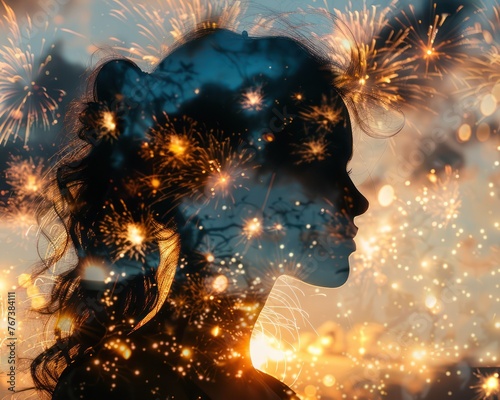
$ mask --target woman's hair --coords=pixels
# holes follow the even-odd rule
[[[40,312],[60,318],[72,316],[71,331],[64,333],[56,326],[54,331],[56,342],[33,360],[31,370],[35,388],[51,394],[63,370],[69,365],[100,350],[110,332],[129,333],[149,320],[165,305],[165,295],[182,289],[182,281],[204,273],[204,259],[193,254],[182,270],[177,269],[179,256],[191,249],[198,238],[191,232],[181,230],[186,224],[178,210],[179,201],[187,196],[203,202],[209,170],[223,166],[230,159],[257,158],[263,167],[288,168],[295,171],[305,168],[300,153],[293,150],[309,137],[322,137],[325,131],[351,129],[342,94],[334,84],[337,76],[330,61],[311,50],[312,44],[284,37],[264,37],[256,39],[222,29],[203,29],[192,33],[148,75],[127,59],[108,60],[93,72],[88,97],[75,103],[73,112],[67,114],[73,134],[68,152],[58,164],[51,188],[51,200],[41,205],[39,214],[50,249],[36,275],[58,270],[50,299]],[[67,255],[76,255],[76,263],[60,272]],[[65,228],[56,238],[50,229],[56,221]],[[265,150],[257,155],[254,149],[265,144]]]

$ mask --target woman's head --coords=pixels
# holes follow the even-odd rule
[[[353,147],[350,119],[342,97],[334,86],[336,76],[329,64],[297,41],[282,37],[253,38],[221,29],[198,32],[168,55],[151,74],[145,73],[128,60],[109,60],[97,71],[91,97],[80,114],[77,132],[85,147],[58,168],[56,183],[61,196],[54,208],[64,223],[78,258],[77,266],[58,277],[47,312],[75,315],[75,331],[32,363],[32,371],[39,387],[49,388],[53,374],[42,379],[37,371],[94,350],[111,330],[120,325],[125,332],[142,325],[156,315],[173,290],[188,292],[190,287],[199,288],[187,294],[195,304],[197,296],[238,299],[265,298],[277,277],[284,274],[294,276],[308,283],[330,287],[340,286],[347,278],[349,270],[348,257],[354,250],[355,217],[366,211],[368,204],[352,183],[347,170]],[[62,252],[58,252],[46,265],[50,267],[60,259]]]
[[[96,146],[90,151],[101,157],[92,172],[109,187],[90,200],[98,204],[103,214],[93,227],[92,239],[99,238],[92,245],[101,249],[104,242],[112,258],[136,259],[140,271],[158,232],[178,232],[185,264],[202,263],[234,277],[233,268],[243,270],[260,279],[286,273],[318,285],[338,286],[344,282],[348,273],[347,258],[354,249],[352,239],[357,231],[352,219],[366,210],[367,202],[355,188],[345,169],[352,155],[352,135],[349,117],[341,97],[333,86],[335,77],[328,65],[294,40],[277,37],[256,39],[224,30],[213,30],[193,38],[167,56],[151,74],[144,73],[129,61],[119,60],[107,62],[97,74],[93,101],[82,115],[82,134]],[[129,223],[122,218],[126,213]]]

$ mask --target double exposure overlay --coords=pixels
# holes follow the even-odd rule
[[[7,398],[108,398],[249,399],[494,399],[500,396],[499,199],[500,5],[497,0],[412,3],[406,0],[379,2],[314,1],[277,3],[194,0],[107,1],[57,0],[38,3],[2,2],[0,62],[0,256],[1,374],[0,387]]]

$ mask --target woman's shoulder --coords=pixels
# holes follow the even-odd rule
[[[259,370],[256,370],[261,377],[261,378],[269,388],[279,396],[279,398],[287,400],[300,400],[300,399],[293,390],[284,383],[274,377],[263,372]]]

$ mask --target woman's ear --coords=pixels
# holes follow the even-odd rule
[[[138,66],[131,61],[127,60],[113,60],[104,64],[98,72],[94,85],[95,101],[111,104],[116,101],[123,101],[124,98],[133,99],[140,102],[140,99],[135,99],[139,94],[135,92],[142,86],[141,81],[148,75],[142,71]]]

